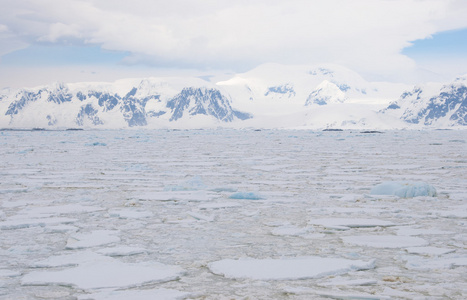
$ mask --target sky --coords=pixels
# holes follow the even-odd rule
[[[129,77],[166,76],[205,76],[213,74],[230,74],[247,71],[263,63],[306,64],[332,63],[345,66],[359,73],[369,80],[401,82],[416,82],[430,80],[448,80],[467,73],[467,0],[206,0],[0,0],[0,87],[20,87],[46,84],[57,81],[71,82],[80,81],[110,81]]]

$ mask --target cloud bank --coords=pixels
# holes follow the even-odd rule
[[[440,31],[467,27],[467,1],[457,0],[290,0],[286,1],[272,0],[173,0],[169,1],[125,0],[34,0],[12,1],[1,0],[2,6],[0,13],[0,56],[34,44],[81,45],[98,46],[105,50],[129,52],[123,63],[129,64],[147,64],[158,67],[246,70],[266,62],[275,62],[289,64],[311,64],[325,62],[342,64],[361,72],[380,74],[389,76],[409,71],[416,67],[414,61],[400,53],[403,48],[410,46],[410,41],[426,38]]]

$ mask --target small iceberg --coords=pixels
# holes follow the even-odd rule
[[[373,187],[370,193],[372,195],[392,195],[397,196],[401,198],[411,198],[420,196],[424,196],[437,197],[437,191],[433,186],[423,182],[405,182],[395,181],[393,182],[384,182]]]
[[[233,199],[237,199],[254,200],[260,200],[265,199],[263,196],[257,193],[251,192],[238,192],[233,194],[228,198]]]

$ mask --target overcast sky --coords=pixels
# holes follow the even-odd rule
[[[204,74],[229,71],[242,72],[264,63],[303,64],[334,63],[344,65],[370,78],[397,81],[416,80],[418,75],[440,74],[446,77],[467,73],[467,1],[463,0],[210,0],[16,0],[0,0],[0,87],[10,86],[14,87],[48,83],[52,81],[114,80],[118,77],[142,77],[152,75],[187,73],[189,69]]]

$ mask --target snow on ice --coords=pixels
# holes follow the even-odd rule
[[[185,299],[191,295],[188,293],[174,290],[159,288],[161,289],[141,290],[119,291],[115,291],[99,292],[79,297],[78,300],[86,300],[90,299],[99,300],[149,300],[153,299],[162,300],[176,300]]]
[[[375,265],[374,260],[366,262],[364,261],[333,258],[313,257],[297,257],[299,258],[287,259],[241,259],[237,260],[227,259],[210,263],[209,268],[213,273],[222,275],[228,278],[234,278],[238,279],[245,278],[249,278],[259,280],[291,280],[315,278],[340,274],[358,270],[364,270],[374,268]]]
[[[359,236],[346,236],[341,239],[346,243],[350,244],[354,244],[362,246],[380,248],[395,248],[408,247],[423,246],[428,244],[428,242],[422,238],[406,236],[384,235],[363,235]]]
[[[24,276],[21,281],[21,285],[69,285],[84,289],[121,288],[128,288],[149,283],[170,281],[178,278],[184,272],[180,267],[163,265],[155,262],[145,263],[126,263],[111,259],[106,260],[100,259],[93,261],[87,262],[71,268],[58,271],[34,271]]]
[[[66,246],[67,249],[75,249],[88,248],[92,247],[105,245],[120,242],[120,238],[116,235],[120,232],[116,230],[97,230],[87,233],[79,233],[72,236],[68,239]]]

